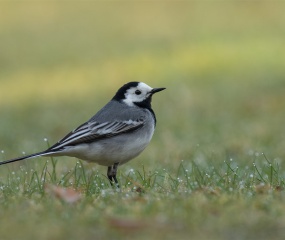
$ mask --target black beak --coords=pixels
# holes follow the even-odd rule
[[[151,94],[153,94],[161,91],[167,89],[165,88],[154,88],[151,90]]]

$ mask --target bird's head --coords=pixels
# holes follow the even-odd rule
[[[166,88],[152,88],[146,84],[142,82],[129,82],[121,87],[117,92],[113,98],[113,100],[121,101],[128,105],[128,106],[132,106],[136,105],[142,107],[151,107],[151,103],[152,95],[165,89]]]

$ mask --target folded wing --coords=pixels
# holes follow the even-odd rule
[[[61,149],[66,146],[71,146],[79,144],[88,143],[96,141],[101,139],[113,137],[117,135],[125,133],[129,133],[136,130],[140,128],[144,125],[144,120],[130,120],[126,121],[119,121],[99,123],[100,122],[87,122],[83,124],[68,134],[62,139],[46,151],[56,151]]]

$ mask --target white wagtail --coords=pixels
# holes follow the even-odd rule
[[[156,124],[156,119],[155,114],[151,107],[152,95],[166,88],[153,88],[142,82],[129,82],[121,87],[110,101],[88,121],[84,123],[71,132],[51,147],[44,151],[29,155],[1,162],[0,165],[40,156],[69,156],[74,157],[91,162],[95,162],[101,165],[108,166],[107,175],[112,186],[113,180],[118,186],[118,182],[116,175],[118,166],[125,163],[139,155],[146,147],[149,143],[153,135]]]

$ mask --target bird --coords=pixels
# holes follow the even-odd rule
[[[47,157],[64,156],[74,157],[89,162],[94,162],[100,165],[107,166],[107,176],[111,185],[114,184],[119,187],[119,183],[117,179],[117,172],[118,166],[124,164],[136,157],[146,148],[153,136],[156,125],[156,116],[151,106],[152,96],[156,93],[166,89],[167,88],[153,88],[142,82],[129,82],[122,86],[108,103],[92,117],[69,133],[60,140],[46,150],[32,154],[0,162],[1,165],[41,156]]]

